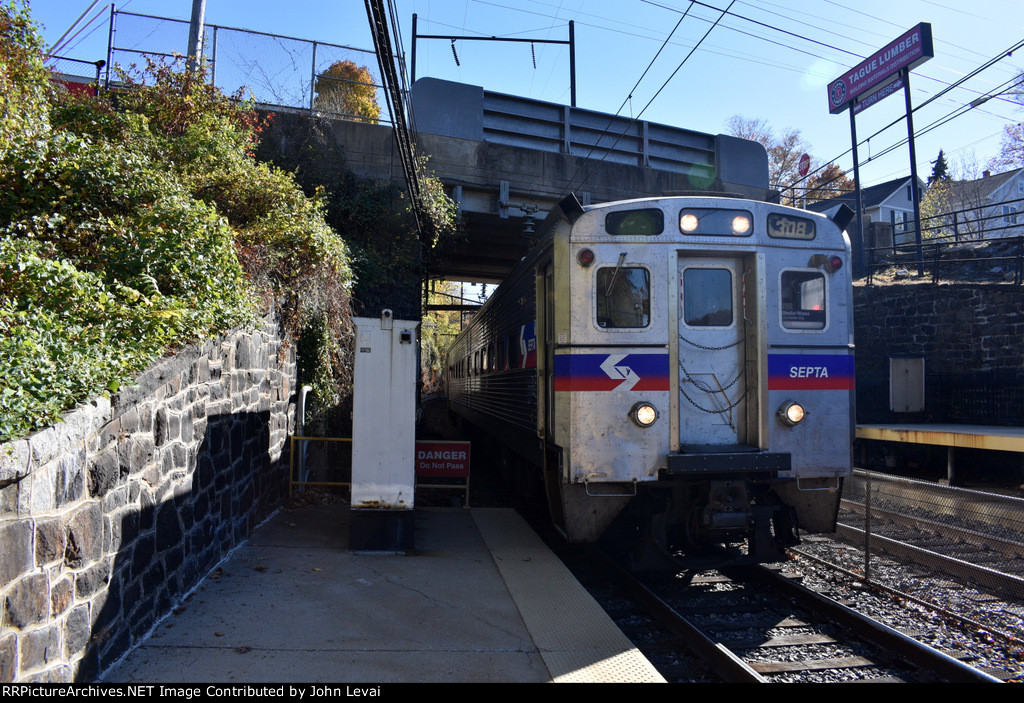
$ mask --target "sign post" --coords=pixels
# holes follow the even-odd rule
[[[863,208],[855,123],[855,115],[902,88],[905,94],[912,183],[912,197],[914,205],[915,235],[919,275],[924,276],[921,241],[920,204],[909,79],[910,70],[934,56],[930,23],[920,23],[831,82],[828,87],[829,107],[830,113],[837,114],[849,109],[853,144],[854,176],[857,199],[858,236],[863,246]]]

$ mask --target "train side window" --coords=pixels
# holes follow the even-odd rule
[[[784,329],[819,330],[826,328],[825,276],[821,273],[810,271],[783,271],[781,275],[780,295],[781,319]]]
[[[650,274],[647,269],[640,267],[603,267],[597,270],[596,279],[596,289],[597,325],[602,328],[636,328],[648,326],[650,322]]]
[[[729,269],[719,268],[686,268],[683,273],[683,320],[686,325],[692,327],[730,327],[733,323],[733,286],[732,273]]]

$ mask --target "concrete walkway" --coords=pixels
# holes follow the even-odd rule
[[[145,643],[104,674],[101,681],[137,683],[438,682],[544,682],[553,680],[468,510],[460,509],[417,509],[415,541],[418,549],[414,555],[355,554],[347,550],[347,505],[322,505],[283,510],[259,528],[253,538],[206,578],[181,607],[156,627]]]

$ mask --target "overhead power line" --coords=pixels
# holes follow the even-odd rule
[[[915,133],[922,135],[962,115],[981,104],[1009,92],[1023,83],[1016,77],[967,104],[961,104],[951,112]],[[1024,40],[1021,40],[1004,51],[994,56],[987,61],[931,97],[913,108],[912,112],[916,112],[972,78],[981,72],[1010,56],[1016,51],[1024,47]],[[910,139],[904,138],[871,157],[862,163],[869,163],[907,143]],[[899,117],[859,142],[858,146],[865,143],[904,120],[906,115]],[[791,189],[824,167],[822,166],[789,185]],[[824,163],[832,163],[852,152],[852,147]]]
[[[646,104],[630,122],[624,130],[619,135],[611,146],[605,152],[605,156],[602,157],[601,162],[603,162],[607,155],[618,144],[628,131],[639,119],[672,80],[683,66],[696,51],[718,24],[721,19],[736,0],[730,0],[729,6],[722,13],[718,19],[708,29],[698,42],[692,48]],[[581,186],[586,183],[592,170],[586,176],[580,183]]]
[[[418,234],[422,239],[423,229],[421,218],[422,199],[411,134],[406,116],[406,99],[407,91],[402,91],[406,84],[404,70],[399,70],[389,30],[389,24],[394,26],[394,10],[393,5],[390,21],[382,0],[365,0],[366,10],[378,60],[385,97],[390,111],[401,164],[412,204]]]

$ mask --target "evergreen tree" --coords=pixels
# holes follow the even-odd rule
[[[938,181],[947,181],[951,178],[948,173],[948,165],[945,159],[944,154],[941,148],[936,160],[932,161],[933,170],[928,180],[929,186]]]

